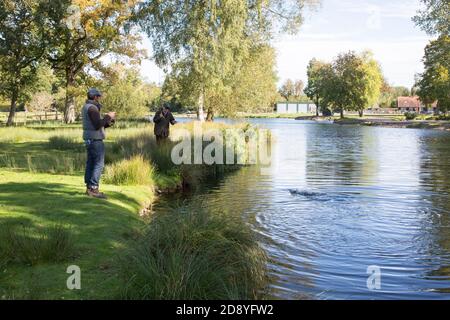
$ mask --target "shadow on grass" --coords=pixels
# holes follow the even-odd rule
[[[20,298],[29,295],[24,293],[29,291],[30,284],[29,279],[33,274],[40,274],[37,285],[45,290],[41,291],[37,298],[52,299],[64,296],[76,299],[103,298],[111,298],[119,284],[114,276],[115,259],[130,238],[134,238],[144,225],[138,216],[140,204],[137,200],[119,192],[108,192],[109,201],[101,200],[87,197],[83,193],[84,189],[68,184],[37,182],[22,183],[18,182],[0,183],[0,225],[19,229],[26,228],[29,235],[38,237],[42,230],[57,225],[62,225],[68,229],[75,245],[75,254],[71,255],[64,262],[45,261],[40,262],[33,266],[19,261],[13,261],[9,263],[8,272],[0,275],[0,293],[4,291],[6,297]],[[77,292],[69,292],[65,287],[65,282],[67,278],[66,269],[68,265],[76,265],[80,267],[83,273],[83,285],[90,289]]]

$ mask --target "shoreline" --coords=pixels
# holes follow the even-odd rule
[[[333,124],[334,123],[340,125],[355,125],[371,126],[393,128],[398,128],[421,129],[429,129],[446,131],[450,131],[450,121],[440,120],[403,120],[397,121],[389,119],[384,119],[374,118],[372,119],[342,119],[334,120]]]
[[[450,131],[450,121],[444,120],[398,120],[378,118],[368,118],[364,119],[352,118],[336,119],[332,117],[326,117],[306,116],[304,117],[298,117],[294,120],[303,121],[330,122],[334,124],[341,125],[351,125],[372,126],[376,127],[397,128],[422,129],[429,129],[446,131]]]

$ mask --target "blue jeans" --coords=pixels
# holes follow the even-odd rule
[[[87,150],[87,160],[85,176],[85,182],[87,187],[90,188],[97,189],[99,186],[101,175],[103,171],[104,166],[105,152],[105,147],[103,141],[86,140],[85,142]]]

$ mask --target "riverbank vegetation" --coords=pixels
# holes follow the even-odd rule
[[[254,299],[261,298],[267,281],[265,272],[266,255],[259,246],[252,230],[236,213],[210,211],[199,204],[185,208],[178,208],[171,212],[156,216],[143,235],[129,247],[120,262],[120,273],[126,283],[121,294],[128,299]]]
[[[255,298],[264,287],[265,258],[251,230],[237,213],[211,212],[196,208],[176,208],[171,212],[152,212],[152,205],[160,192],[181,192],[183,188],[195,189],[211,178],[238,169],[239,165],[174,165],[171,159],[172,141],[158,147],[153,136],[153,125],[146,124],[137,128],[117,128],[108,130],[106,167],[102,188],[109,198],[106,202],[84,196],[83,176],[85,152],[79,127],[0,128],[0,227],[0,299],[34,298],[38,299],[149,298],[239,298],[246,299]],[[82,271],[82,290],[67,290],[67,266],[78,265]],[[204,123],[203,129],[227,130],[233,127],[228,125]],[[193,133],[193,124],[185,124],[178,127]],[[245,150],[246,139],[242,139],[235,150]],[[245,131],[251,128],[247,124],[233,126]],[[160,241],[144,247],[148,238]],[[125,266],[124,261],[137,263]],[[145,252],[144,256],[138,257],[138,252]]]
[[[345,110],[358,112],[362,117],[364,110],[376,104],[380,98],[383,82],[383,78],[380,65],[373,57],[372,53],[368,51],[360,54],[353,52],[341,54],[331,63],[322,62],[315,59],[311,60],[308,67],[308,85],[305,89],[305,93],[317,106],[324,115],[331,115],[337,111],[343,119]]]

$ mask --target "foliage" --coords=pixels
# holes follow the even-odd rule
[[[17,104],[24,97],[24,90],[29,89],[36,81],[39,62],[46,50],[48,45],[48,38],[44,28],[48,25],[45,7],[46,1],[21,0],[17,1],[4,0],[0,2],[0,94],[9,98],[11,102],[10,107],[10,112],[8,120],[8,126],[13,124]]]
[[[31,100],[28,107],[27,106],[27,111],[35,112],[48,111],[52,109],[52,105],[54,101],[54,99],[52,95],[46,92],[38,92],[32,96]]]
[[[317,115],[322,108],[322,111],[326,110],[326,106],[323,105],[328,83],[332,74],[332,68],[331,64],[323,62],[313,58],[309,63],[307,69],[308,82],[307,86],[304,91],[308,98],[312,100],[317,107]]]
[[[117,112],[118,119],[135,119],[143,117],[149,113],[149,107],[155,98],[153,91],[147,91],[148,86],[142,80],[137,69],[126,69],[122,64],[116,64],[111,67],[111,72],[105,76],[105,80],[102,84],[104,91],[104,97],[102,103],[105,107],[105,111],[113,111]]]
[[[283,84],[279,90],[279,94],[287,101],[298,101],[301,96],[302,96],[304,88],[304,84],[303,81],[299,80],[294,81],[290,79],[287,79]]]
[[[416,119],[417,115],[416,113],[412,112],[407,112],[403,115],[405,115],[405,119],[408,120],[412,120]]]
[[[301,13],[304,5],[312,2],[301,0],[291,1],[269,0],[247,1],[241,0],[219,1],[195,1],[173,0],[160,2],[160,1],[143,1],[135,18],[151,39],[156,63],[161,67],[166,68],[170,65],[172,69],[172,77],[182,89],[181,99],[188,105],[197,105],[199,118],[203,121],[203,112],[205,105],[205,100],[209,96],[223,94],[229,97],[233,81],[244,63],[250,48],[267,42],[276,26],[283,26],[283,30],[297,30],[302,20]],[[211,118],[213,111],[210,104],[208,110]]]
[[[450,2],[447,0],[420,0],[425,5],[425,9],[418,12],[418,15],[413,18],[413,21],[418,25],[424,30],[431,35],[445,35],[450,36]]]
[[[408,88],[400,86],[396,86],[394,87],[389,85],[385,78],[382,85],[380,97],[378,101],[379,106],[383,108],[393,108],[397,107],[397,101],[398,97],[405,96],[410,96],[410,91]]]
[[[339,55],[332,65],[332,67],[324,82],[324,97],[323,102],[328,106],[332,106],[334,110],[340,112],[342,118],[345,110],[359,111],[361,116],[364,109],[374,105],[379,99],[383,79],[379,65],[373,58],[371,53],[365,52],[359,55],[353,52],[349,52],[344,54]]]
[[[75,101],[77,86],[88,78],[87,69],[102,69],[101,58],[108,55],[116,57],[127,57],[138,62],[144,54],[136,45],[140,38],[134,29],[129,27],[132,10],[137,4],[138,0],[124,1],[117,1],[103,0],[99,1],[89,0],[65,0],[63,1],[52,1],[48,8],[53,26],[48,30],[50,39],[52,39],[52,48],[49,52],[47,58],[63,81],[66,90],[65,113],[65,119],[68,124],[75,121]]]
[[[207,211],[201,205],[197,207],[179,208],[167,213],[154,217],[143,237],[131,245],[129,250],[121,260],[121,275],[125,282],[123,293],[124,298],[131,299],[255,299],[259,297],[266,284],[266,256],[259,246],[254,234],[249,226],[243,222],[241,217],[233,213]]]
[[[417,84],[418,88],[418,94],[421,100],[426,104],[431,104],[437,100],[438,102],[437,106],[439,111],[444,112],[450,110],[450,36],[442,35],[436,40],[431,41],[429,45],[425,48],[425,54],[424,59],[425,71],[420,75]]]

